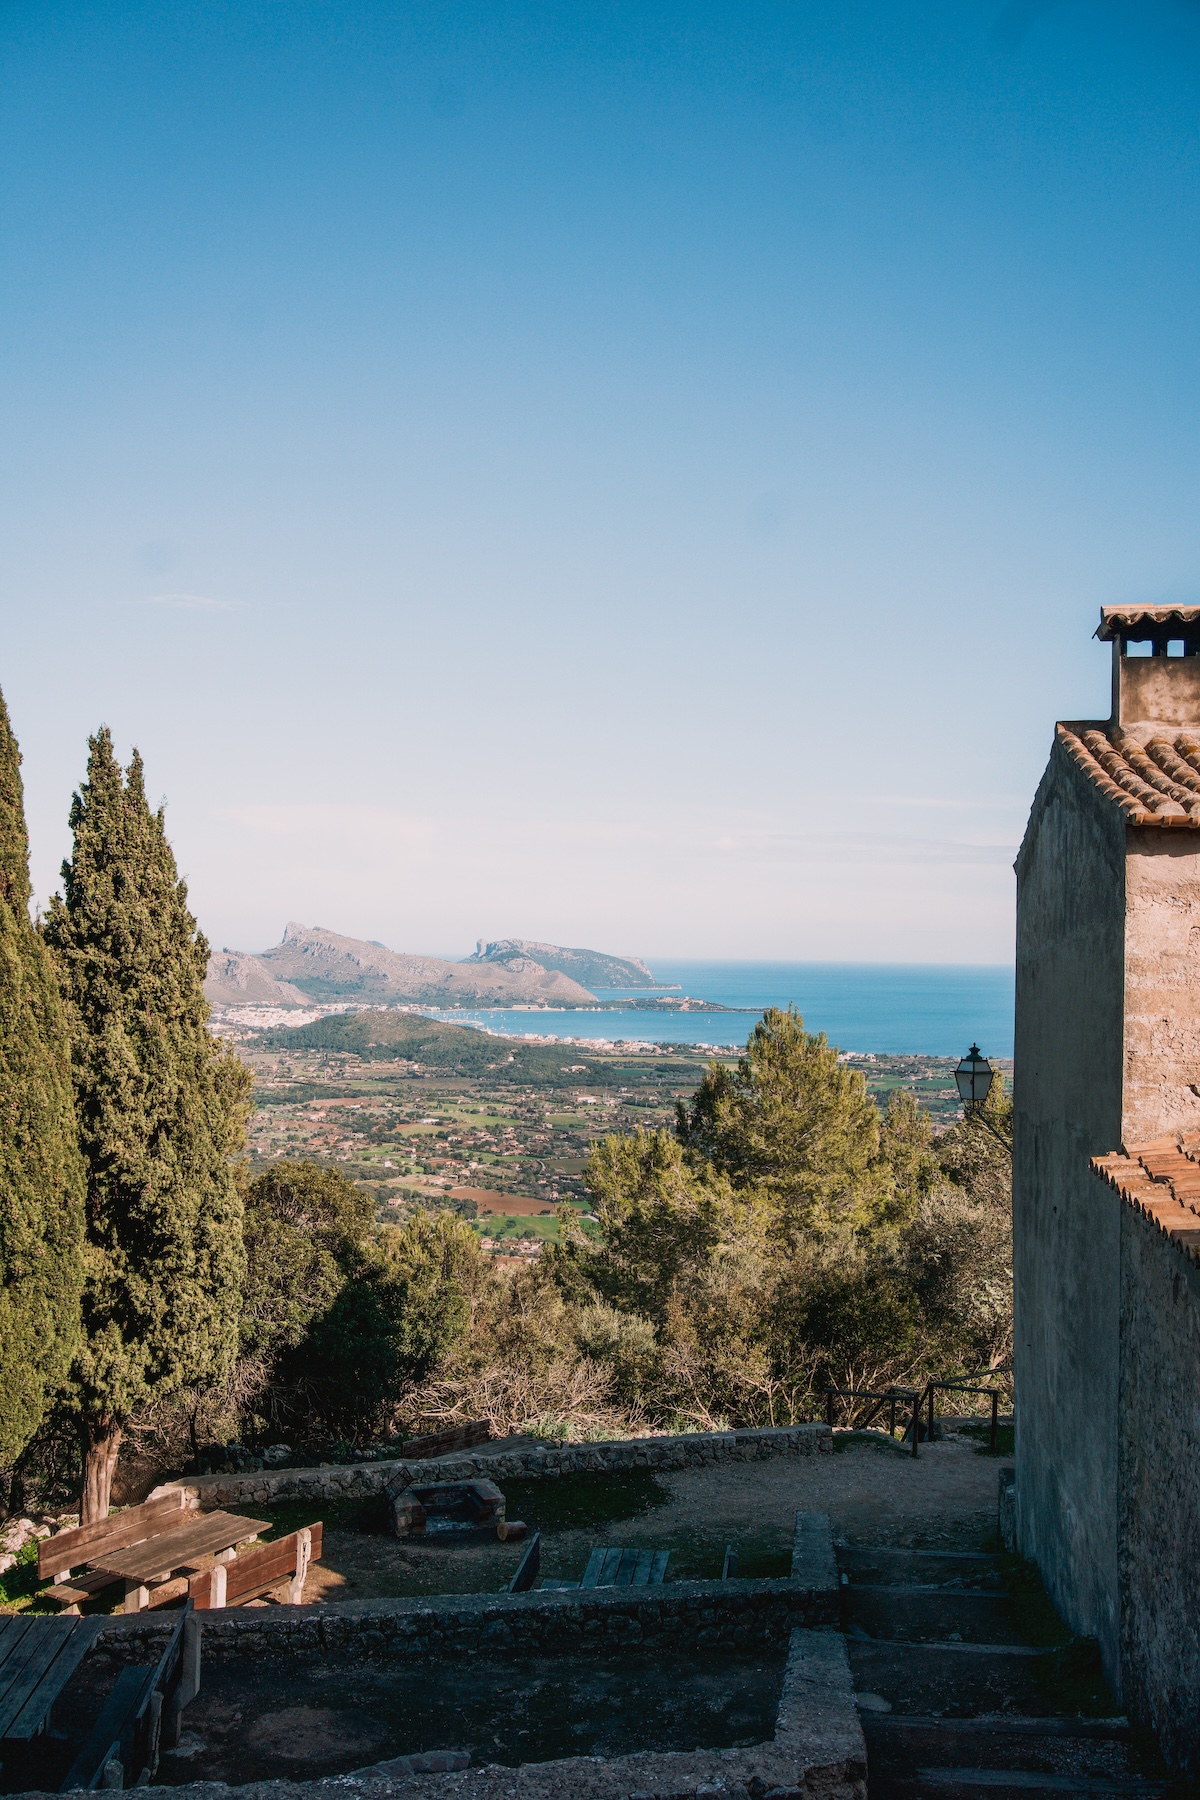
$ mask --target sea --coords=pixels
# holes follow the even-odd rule
[[[674,1014],[619,1006],[622,1000],[650,997],[652,990],[593,990],[602,1001],[618,1003],[613,1009],[457,1009],[434,1012],[432,1016],[514,1037],[699,1045],[722,1049],[743,1046],[756,1019],[766,1007],[797,1006],[809,1031],[822,1032],[842,1051],[872,1054],[960,1057],[975,1042],[989,1057],[1010,1058],[1013,1053],[1014,970],[1008,965],[955,965],[683,961],[663,959],[651,962],[655,979],[666,990],[735,1010]]]

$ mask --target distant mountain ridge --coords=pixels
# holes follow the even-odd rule
[[[394,952],[379,944],[347,937],[320,927],[311,927],[289,921],[280,944],[258,955],[227,950],[211,955],[204,989],[211,1004],[225,1006],[255,1004],[294,1005],[351,1000],[375,1004],[403,1003],[442,1006],[507,1006],[536,1003],[567,1007],[594,1004],[595,997],[588,989],[559,970],[551,970],[533,961],[527,967],[511,968],[500,961],[476,964]]]
[[[536,941],[509,938],[489,942],[479,939],[475,953],[465,961],[469,965],[490,964],[502,966],[515,973],[539,968],[559,972],[588,988],[650,988],[656,985],[653,975],[645,963],[636,958],[621,958],[582,948],[569,948]]]

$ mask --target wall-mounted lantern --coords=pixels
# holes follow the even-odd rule
[[[966,1118],[976,1120],[995,1136],[1011,1155],[1012,1145],[987,1118],[983,1110],[995,1079],[995,1070],[980,1050],[978,1045],[974,1043],[955,1069],[955,1079]]]

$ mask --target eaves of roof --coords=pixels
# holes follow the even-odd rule
[[[1095,787],[1122,810],[1129,824],[1200,829],[1200,734],[1192,731],[1156,735],[1144,745],[1118,728],[1105,728],[1090,722],[1061,722],[1056,726],[1057,741]]]
[[[1091,1169],[1117,1191],[1121,1198],[1157,1227],[1190,1259],[1200,1264],[1200,1146],[1200,1135],[1167,1137],[1111,1155],[1091,1158]]]

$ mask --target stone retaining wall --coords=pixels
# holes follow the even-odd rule
[[[843,1638],[838,1632],[839,1579],[827,1515],[796,1514],[791,1577],[780,1581],[742,1580],[668,1583],[655,1588],[557,1591],[277,1607],[203,1615],[203,1655],[206,1660],[285,1653],[360,1658],[421,1656],[435,1679],[437,1658],[472,1651],[584,1655],[632,1645],[684,1643],[708,1649],[787,1643],[788,1653],[774,1737],[758,1745],[683,1753],[642,1751],[615,1758],[579,1757],[508,1767],[493,1765],[442,1772],[397,1772],[393,1764],[314,1782],[261,1782],[233,1789],[215,1782],[146,1790],[164,1800],[215,1800],[234,1791],[240,1800],[329,1800],[365,1789],[366,1800],[690,1800],[719,1795],[736,1800],[866,1800],[866,1755]],[[154,1660],[171,1625],[170,1617],[144,1614],[107,1620],[93,1652],[122,1662]]]
[[[203,1510],[232,1505],[262,1505],[285,1500],[330,1501],[371,1496],[401,1477],[404,1483],[467,1480],[483,1477],[494,1481],[554,1477],[566,1474],[620,1472],[635,1469],[665,1471],[831,1452],[833,1435],[825,1423],[717,1433],[695,1433],[599,1443],[559,1444],[489,1452],[484,1445],[472,1453],[419,1461],[380,1461],[362,1464],[188,1477],[154,1491],[182,1487],[196,1495]]]
[[[668,1800],[701,1800],[701,1796],[743,1800],[866,1800],[866,1751],[843,1637],[834,1630],[795,1630],[791,1635],[774,1737],[761,1744],[728,1749],[685,1752],[642,1751],[615,1758],[579,1757],[508,1767],[493,1764],[449,1772],[398,1774],[370,1768],[316,1782],[260,1782],[232,1789],[218,1782],[144,1789],[148,1800],[216,1800],[233,1792],[242,1800],[334,1800],[349,1793],[364,1794],[364,1800]]]
[[[635,1645],[726,1647],[784,1643],[794,1628],[836,1625],[838,1605],[837,1589],[813,1592],[789,1580],[757,1582],[684,1581],[656,1587],[516,1594],[435,1596],[416,1599],[230,1611],[203,1615],[204,1658],[224,1659],[275,1654],[321,1654],[346,1660],[416,1656],[424,1659],[500,1650],[522,1654],[585,1653]],[[133,1623],[116,1616],[101,1634],[100,1647],[126,1662],[151,1661],[168,1625]]]
[[[500,1650],[522,1653],[589,1652],[628,1645],[692,1643],[707,1648],[783,1643],[797,1627],[837,1626],[839,1618],[839,1578],[827,1514],[796,1514],[790,1577],[778,1580],[680,1581],[654,1586],[491,1594],[463,1594],[220,1611],[202,1614],[204,1657],[224,1658],[278,1653],[335,1655],[340,1659],[418,1655],[424,1658]],[[97,1647],[122,1661],[154,1661],[172,1625],[170,1614],[115,1615],[104,1627]]]

